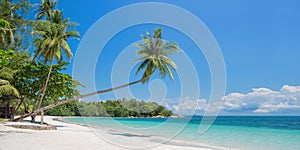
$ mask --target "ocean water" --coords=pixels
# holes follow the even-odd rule
[[[81,124],[87,124],[93,126],[99,126],[99,127],[117,131],[126,131],[139,134],[156,137],[161,137],[168,140],[186,141],[197,145],[197,143],[203,143],[210,145],[235,149],[256,150],[300,150],[300,117],[296,116],[254,116],[249,117],[241,116],[243,117],[231,116],[219,116],[208,130],[202,134],[199,133],[199,127],[202,117],[200,116],[192,116],[194,117],[176,118],[169,119],[167,118],[94,118],[90,117],[84,118],[85,117],[75,118],[64,118],[65,121],[68,121]]]

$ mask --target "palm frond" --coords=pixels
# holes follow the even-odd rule
[[[136,76],[139,72],[139,71],[145,68],[145,66],[149,64],[149,60],[144,60],[140,65],[137,70],[136,72]]]
[[[10,84],[8,83],[10,82],[6,80],[0,79],[0,85]]]
[[[172,80],[174,83],[175,81],[173,75],[169,67],[167,66],[169,65],[164,64],[165,66],[163,67],[167,70],[168,74]]]
[[[80,39],[80,35],[79,32],[78,32],[74,30],[70,31],[67,31],[66,34],[67,38],[73,38]]]
[[[33,58],[38,58],[38,59],[42,58],[46,62],[54,60],[52,59],[56,59],[59,61],[63,60],[62,59],[62,54],[64,54],[69,58],[71,58],[73,54],[72,53],[70,48],[67,42],[68,39],[73,37],[79,39],[80,37],[79,33],[75,30],[71,30],[69,29],[70,25],[70,18],[64,19],[61,11],[59,10],[52,10],[54,6],[57,1],[55,1],[45,0],[44,2],[45,8],[41,8],[41,12],[46,11],[45,9],[51,9],[51,16],[50,20],[40,20],[36,22],[33,26],[34,32],[31,33],[35,36],[34,43],[36,48],[35,53],[35,57]]]
[[[145,70],[142,78],[144,79],[142,83],[145,83],[149,81],[149,77],[153,74],[154,70],[156,70],[156,69],[153,65],[153,63],[149,63],[147,66],[147,68]]]
[[[158,56],[160,57],[160,59],[172,67],[172,69],[177,70],[177,66],[176,65],[172,60],[167,57],[163,55]]]
[[[167,56],[176,52],[180,52],[181,51],[176,43],[172,42],[166,42],[161,39],[162,35],[162,30],[163,29],[159,28],[154,30],[154,36],[153,36],[148,32],[146,30],[146,35],[142,35],[142,38],[144,43],[143,44],[137,43],[134,45],[140,48],[137,52],[137,54],[141,56],[141,57],[136,60],[136,62],[143,61],[138,68],[136,72],[136,76],[142,69],[145,69],[143,74],[143,78],[146,79],[141,83],[144,83],[148,81],[150,76],[158,69],[161,76],[163,78],[168,74],[170,78],[174,81],[174,78],[169,66],[174,70],[176,71],[177,67],[175,63],[169,58]]]
[[[19,97],[19,93],[18,90],[11,85],[9,84],[4,84],[6,85],[1,85],[0,88],[0,95],[13,95],[17,97]]]
[[[70,48],[68,44],[65,40],[62,40],[62,41],[61,45],[63,49],[64,49],[67,56],[67,57],[71,58],[73,54],[72,53]]]
[[[13,77],[14,71],[12,69],[5,67],[1,69],[0,72],[0,78],[3,79],[9,80],[13,79]]]
[[[58,50],[54,51],[55,53],[55,58],[60,61],[61,59],[62,61],[62,59],[61,55],[62,57],[61,50],[56,49]]]
[[[134,61],[134,63],[139,62],[143,60],[149,59],[150,56],[148,55],[141,57]]]

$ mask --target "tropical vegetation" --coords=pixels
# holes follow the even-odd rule
[[[96,102],[92,102],[88,103],[84,102],[79,102],[78,105],[78,110],[82,117],[83,116],[93,117],[95,116],[100,117],[104,117],[108,116],[113,117],[154,117],[158,116],[167,117],[173,115],[172,111],[168,110],[163,106],[160,105],[155,102],[153,102],[137,101],[136,99],[132,99],[128,100],[124,98],[120,100],[111,100]]]
[[[126,100],[128,99],[122,98],[124,99],[116,100],[110,100],[94,102],[85,102],[83,101],[77,102],[77,105],[73,103],[67,103],[68,105],[64,107],[56,107],[45,112],[46,115],[57,116],[63,116],[61,115],[70,116],[74,116],[97,117],[158,117],[156,116],[167,117],[173,115],[172,111],[168,110],[163,106],[160,105],[155,102],[147,102],[134,99]]]
[[[162,28],[154,29],[153,35],[147,31],[145,35],[142,35],[143,43],[137,43],[138,50],[137,53],[140,57],[136,62],[139,66],[136,72],[136,76],[142,71],[141,79],[118,86],[85,94],[81,94],[77,89],[78,86],[83,86],[79,81],[73,80],[71,76],[62,72],[68,64],[63,58],[67,58],[70,60],[73,55],[68,42],[71,38],[80,39],[79,33],[75,29],[76,23],[70,22],[70,18],[65,18],[62,11],[57,8],[57,0],[42,0],[41,4],[33,5],[27,0],[14,1],[10,0],[1,0],[0,5],[1,10],[0,15],[0,112],[6,111],[12,119],[15,114],[23,115],[13,120],[18,121],[26,117],[32,116],[34,122],[34,116],[40,113],[55,115],[77,115],[78,111],[84,108],[90,108],[96,112],[106,110],[108,116],[136,116],[143,117],[157,115],[169,116],[172,112],[166,111],[164,107],[154,103],[121,100],[90,103],[78,102],[79,108],[75,109],[76,101],[92,95],[108,92],[139,83],[145,84],[157,70],[163,79],[167,74],[174,82],[174,78],[171,70],[177,70],[175,63],[167,56],[173,53],[181,51],[176,43],[162,40]],[[28,18],[27,14],[31,8],[35,6],[36,19]],[[130,106],[124,107],[121,103],[125,105],[132,104],[138,104],[139,107],[125,110]],[[82,114],[89,116],[93,113],[90,112]],[[99,112],[97,116],[103,114]],[[109,105],[116,106],[111,108]]]

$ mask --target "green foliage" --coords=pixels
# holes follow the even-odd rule
[[[9,95],[7,96],[12,95],[18,97],[19,97],[19,93],[17,89],[13,86],[12,86],[8,80],[0,79],[0,98],[4,95]],[[3,68],[0,73],[0,76],[6,73],[6,72],[3,71]]]
[[[20,0],[16,1],[10,0],[1,0],[0,3],[0,20],[2,29],[0,29],[0,36],[5,35],[0,41],[2,41],[0,44],[0,49],[6,49],[4,50],[12,49],[16,50],[25,49],[27,48],[30,40],[29,33],[30,28],[29,25],[29,21],[26,20],[27,14],[29,11],[31,5],[28,0]]]
[[[72,53],[69,46],[67,42],[68,39],[74,37],[74,38],[78,38],[80,37],[78,32],[69,28],[71,24],[68,19],[62,20],[62,12],[57,10],[57,18],[58,18],[55,23],[48,20],[40,20],[35,22],[34,25],[32,34],[35,38],[34,43],[36,48],[35,53],[35,57],[39,58],[42,57],[44,58],[45,62],[50,61],[52,61],[55,57],[58,61],[62,61],[62,56],[63,50],[68,58],[72,57]]]
[[[14,71],[10,68],[8,68],[9,64],[12,60],[15,55],[15,52],[13,51],[8,51],[0,50],[0,97],[1,99],[2,95],[12,95],[18,97],[19,97],[19,93],[17,89],[13,86],[11,85],[9,81],[13,79]]]
[[[36,98],[41,86],[45,81],[49,70],[49,66],[41,62],[30,59],[30,55],[25,53],[21,51],[17,52],[13,51],[8,51],[0,50],[0,91],[2,94],[6,94],[18,96],[23,98],[28,108],[32,108],[35,103]],[[71,76],[60,72],[66,69],[66,66],[70,63],[62,62],[57,63],[59,64],[53,65],[52,71],[48,86],[45,95],[45,99],[41,106],[44,106],[62,100],[74,97],[79,95],[79,91],[77,89],[78,86],[83,86],[79,81],[73,80]],[[70,107],[77,105],[74,103],[70,103],[48,111],[57,115],[76,115],[76,107]],[[17,105],[19,100],[17,99],[11,99],[12,101],[11,105]],[[20,107],[20,109],[25,109],[24,107]],[[22,113],[22,111],[18,111],[18,113]]]
[[[83,86],[79,81],[73,80],[70,75],[61,73],[60,71],[65,70],[65,66],[69,63],[63,62],[53,65],[53,67],[46,92],[45,93],[44,101],[46,102],[41,105],[44,106],[56,102],[60,100],[63,100],[74,97],[79,95],[79,91],[77,89],[78,86]],[[18,71],[15,77],[16,82],[16,86],[20,91],[27,99],[33,103],[37,98],[37,94],[41,88],[41,86],[45,81],[47,77],[47,73],[50,67],[40,62],[32,61]]]
[[[46,111],[45,114],[45,115],[58,116],[76,116],[80,115],[77,105],[75,101],[72,102],[68,103],[67,103],[53,108]]]
[[[13,33],[12,31],[14,30],[10,27],[10,23],[7,21],[3,19],[0,19],[0,46],[4,48],[7,47],[8,44],[13,43],[14,40]]]
[[[52,11],[56,6],[58,2],[57,0],[52,0],[54,1],[48,0],[42,0],[42,3],[37,5],[39,7],[34,11],[38,12],[37,17],[38,20],[42,19],[45,15],[46,17],[47,18],[45,19],[50,20]]]
[[[39,109],[41,102],[41,107],[48,105],[57,106],[55,103],[65,100],[71,103],[67,103],[54,108],[44,111],[49,115],[79,115],[79,111],[85,116],[101,116],[124,117],[132,116],[139,117],[148,117],[160,115],[169,116],[172,112],[153,102],[137,101],[133,99],[129,100],[122,100],[90,103],[78,102],[78,109],[75,102],[70,102],[75,99],[70,99],[79,95],[78,86],[83,86],[77,81],[72,79],[71,75],[61,73],[69,63],[63,62],[63,52],[68,58],[72,57],[72,52],[67,42],[69,38],[80,38],[79,34],[73,27],[77,24],[70,22],[70,18],[64,18],[61,10],[56,9],[57,0],[42,0],[42,4],[37,5],[36,13],[37,20],[27,20],[26,15],[30,9],[31,5],[28,0],[20,0],[16,1],[10,0],[0,0],[0,50],[0,68],[1,72],[0,79],[2,94],[11,94],[8,96],[1,96],[0,98],[10,101],[7,106],[26,110],[30,109],[32,110]],[[150,76],[158,69],[160,74],[163,78],[168,74],[173,81],[174,79],[170,68],[176,71],[176,66],[174,62],[166,56],[170,54],[180,51],[176,43],[170,42],[166,42],[161,39],[162,29],[154,29],[153,37],[149,32],[142,36],[144,44],[136,44],[140,49],[137,53],[142,56],[136,61],[141,61],[140,65],[136,73],[143,70],[144,72],[141,80],[127,84],[127,86],[141,82],[144,83],[148,81]],[[28,48],[28,43],[32,45],[35,49],[33,61],[30,53],[24,51]],[[56,59],[57,64],[53,65],[53,59]],[[6,90],[13,87],[15,91]],[[46,64],[50,61],[50,65]],[[17,112],[22,114],[22,111]]]
[[[46,94],[45,92],[49,85],[48,85],[51,80],[49,80],[52,73],[52,68],[54,58],[59,62],[63,61],[62,60],[62,53],[64,52],[67,57],[71,58],[73,54],[72,53],[70,48],[67,42],[69,38],[75,37],[79,39],[79,33],[75,30],[71,30],[72,25],[69,18],[64,19],[62,11],[58,10],[51,10],[56,7],[57,1],[55,0],[52,3],[51,0],[42,0],[42,4],[38,6],[37,10],[41,12],[37,16],[37,21],[34,22],[32,34],[34,38],[33,42],[35,46],[35,54],[34,58],[38,57],[38,59],[43,58],[45,63],[50,62],[49,72],[47,78],[45,82],[41,88],[38,93],[39,103],[38,101],[37,109],[39,109],[41,105]],[[46,20],[39,20],[44,16],[46,16]],[[62,78],[64,77],[59,77]]]
[[[10,0],[1,0],[0,3],[0,7],[1,11],[0,12],[0,16],[1,18],[6,20],[12,23],[12,27],[16,27],[18,25],[23,25],[23,23],[26,13],[30,12],[29,11],[30,5],[31,5],[28,0],[20,0],[16,1]]]
[[[0,69],[1,69],[6,66],[8,65],[8,64],[12,59],[16,53],[14,52],[16,51],[10,50],[7,51],[3,50],[0,49]]]
[[[138,101],[134,99],[126,100],[128,99],[123,99],[121,100],[110,100],[98,102],[88,102],[90,103],[82,102],[78,102],[78,109],[80,113],[82,116],[95,117],[103,117],[107,116],[114,117],[151,117],[160,115],[163,116],[167,117],[173,115],[172,111],[166,109],[165,107],[153,102]]]
[[[177,67],[175,63],[169,58],[167,56],[172,53],[179,52],[180,50],[177,44],[173,42],[166,42],[161,39],[162,29],[154,29],[154,36],[153,36],[148,32],[146,32],[146,35],[142,35],[142,36],[144,43],[142,44],[137,43],[136,46],[140,48],[137,52],[137,54],[142,56],[136,61],[141,61],[140,65],[137,70],[136,73],[137,74],[142,70],[144,69],[143,77],[145,80],[141,83],[144,83],[148,81],[150,76],[158,69],[160,74],[163,78],[168,74],[170,78],[174,81],[174,78],[172,73],[169,67],[176,71]]]
[[[68,58],[72,57],[72,53],[67,41],[70,38],[75,38],[79,39],[80,37],[79,33],[75,30],[71,29],[77,24],[70,22],[69,18],[64,19],[62,11],[57,9],[53,10],[57,4],[57,0],[42,0],[42,4],[37,4],[38,8],[35,10],[38,12],[37,17],[37,21],[33,22],[33,30],[32,34],[34,37],[34,42],[36,50],[35,51],[35,57],[43,57],[46,62],[50,61],[51,63],[54,58],[59,61],[63,60],[62,59],[62,52],[63,50]],[[40,20],[45,16],[46,16],[46,20]]]
[[[45,15],[47,20],[27,20],[26,18],[31,6],[30,2],[27,0],[20,0],[16,1],[10,0],[1,0],[0,3],[0,73],[0,100],[4,99],[9,101],[7,107],[21,108],[17,111],[20,114],[24,113],[23,110],[34,110],[38,96],[45,84],[47,78],[49,78],[49,83],[46,91],[42,94],[45,100],[41,102],[43,106],[80,95],[77,86],[83,86],[77,81],[72,79],[70,75],[62,73],[68,63],[62,61],[62,54],[63,52],[69,57],[73,56],[67,41],[68,39],[74,37],[79,39],[79,34],[76,30],[72,30],[76,23],[71,23],[69,18],[63,18],[63,13],[59,10],[53,10],[57,4],[57,0],[42,0],[42,4],[38,5],[37,14],[38,19],[42,19]],[[77,108],[75,107],[75,103],[72,102],[50,110],[44,113],[50,113],[60,115],[78,115]],[[49,66],[38,60],[32,59],[31,54],[25,51],[29,44],[36,47],[36,55],[44,58],[44,61],[53,60],[53,55],[58,61],[57,65]],[[50,78],[47,76],[51,66],[52,68]],[[16,95],[3,97],[4,93],[6,95]],[[2,107],[4,103],[0,103],[1,107]]]

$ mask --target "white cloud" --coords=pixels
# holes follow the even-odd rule
[[[204,111],[207,107],[207,101],[204,99],[199,99],[193,100],[188,97],[183,99],[182,100],[178,105],[173,105],[173,110],[174,108],[175,113],[185,115],[193,115],[195,111]]]
[[[294,86],[284,85],[281,89],[280,91],[287,93],[294,93],[298,95],[300,95],[300,86]]]
[[[253,112],[263,113],[276,112],[280,111],[291,110],[296,111],[298,109],[299,111],[300,107],[300,106],[296,105],[292,105],[286,102],[282,103],[281,101],[279,104],[264,104],[258,109]]]
[[[224,97],[224,105],[223,110],[231,112],[244,111],[259,113],[285,112],[300,112],[300,86],[293,86],[285,85],[278,91],[274,91],[270,89],[266,88],[256,88],[252,89],[252,92],[245,94],[236,93],[232,93]]]
[[[222,111],[226,113],[239,113],[243,114],[248,113],[256,114],[275,113],[300,113],[300,86],[294,86],[284,85],[279,91],[275,91],[267,88],[253,88],[251,92],[243,94],[241,93],[231,93],[223,97],[223,104]],[[182,100],[179,104],[172,104],[168,106],[171,108],[178,114],[193,115],[195,111],[199,113],[203,112],[207,109],[208,105],[208,101],[205,99],[192,99],[187,97]]]

